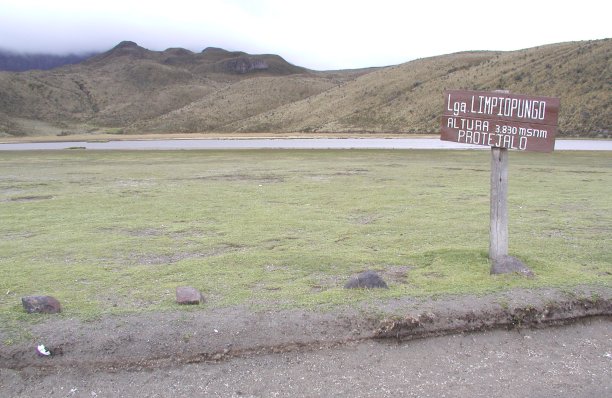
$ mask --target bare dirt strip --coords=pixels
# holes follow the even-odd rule
[[[51,371],[63,368],[118,369],[133,369],[154,368],[191,363],[224,361],[239,357],[336,347],[356,342],[385,339],[406,340],[486,330],[539,328],[565,324],[592,317],[612,318],[612,290],[604,286],[571,289],[513,290],[505,293],[479,296],[451,296],[434,299],[419,299],[409,298],[328,311],[287,310],[257,311],[241,307],[109,316],[89,321],[58,317],[31,326],[31,339],[16,344],[0,346],[0,368],[20,370],[27,368]],[[44,344],[53,354],[48,357],[40,357],[36,351],[37,344]]]

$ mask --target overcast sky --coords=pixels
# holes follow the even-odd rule
[[[108,50],[123,40],[131,40],[148,49],[161,50],[171,47],[180,47],[198,52],[209,46],[255,53],[274,53],[297,65],[319,70],[383,66],[401,63],[417,58],[469,50],[514,50],[558,42],[612,38],[612,2],[604,0],[554,1],[538,0],[434,0],[403,1],[381,0],[153,0],[141,1],[119,0],[0,0],[0,48],[14,51],[64,53]]]

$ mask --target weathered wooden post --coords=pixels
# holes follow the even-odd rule
[[[494,261],[508,255],[508,209],[507,205],[508,183],[508,149],[501,147],[491,147],[491,175],[490,198],[490,229],[489,260]],[[494,93],[509,94],[509,90],[495,90]]]
[[[504,148],[494,147],[491,150],[491,176],[490,199],[490,233],[489,256],[490,260],[501,258],[508,255],[508,209],[507,204],[508,182],[508,149]]]
[[[490,234],[489,256],[492,274],[515,272],[531,275],[531,271],[519,260],[508,255],[509,240],[508,225],[508,149],[524,151],[551,152],[554,148],[560,100],[557,98],[539,97],[511,94],[507,91],[483,92],[479,91],[449,90],[444,92],[444,111],[441,121],[441,140],[491,147]]]
[[[495,147],[491,147],[491,176],[490,199],[490,231],[489,258],[491,262],[491,274],[498,274],[515,272],[529,276],[534,275],[531,271],[523,262],[516,258],[508,255],[509,240],[508,227],[508,206],[507,202],[508,190],[508,178],[509,154],[507,148]]]

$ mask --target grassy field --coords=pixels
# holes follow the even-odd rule
[[[580,284],[612,285],[612,156],[608,153],[560,152],[549,154],[510,153],[510,253],[524,261],[537,274],[533,280],[514,275],[490,276],[488,258],[489,189],[490,151],[421,151],[385,150],[295,151],[109,151],[97,152],[74,150],[49,152],[3,152],[0,157],[0,317],[10,322],[27,319],[20,302],[21,296],[43,294],[56,296],[64,305],[62,316],[89,318],[111,313],[186,308],[175,305],[175,286],[190,285],[202,290],[208,301],[203,308],[243,305],[259,308],[322,307],[403,296],[429,297],[447,294],[478,294],[520,287],[569,287]],[[379,271],[390,285],[390,290],[356,291],[342,289],[349,277],[368,268]]]

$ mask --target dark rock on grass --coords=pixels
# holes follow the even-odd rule
[[[352,278],[345,284],[344,288],[348,289],[363,288],[380,288],[389,289],[386,283],[375,271],[366,271]]]
[[[24,309],[29,313],[39,313],[52,314],[61,312],[61,306],[59,301],[55,298],[51,296],[27,296],[21,298]]]
[[[522,262],[518,259],[512,256],[502,256],[492,260],[492,266],[490,272],[492,274],[498,274],[517,273],[529,277],[533,277],[534,275],[532,271]]]
[[[176,300],[178,304],[185,305],[195,305],[199,304],[204,301],[204,299],[200,291],[192,287],[186,286],[181,286],[176,288]]]

